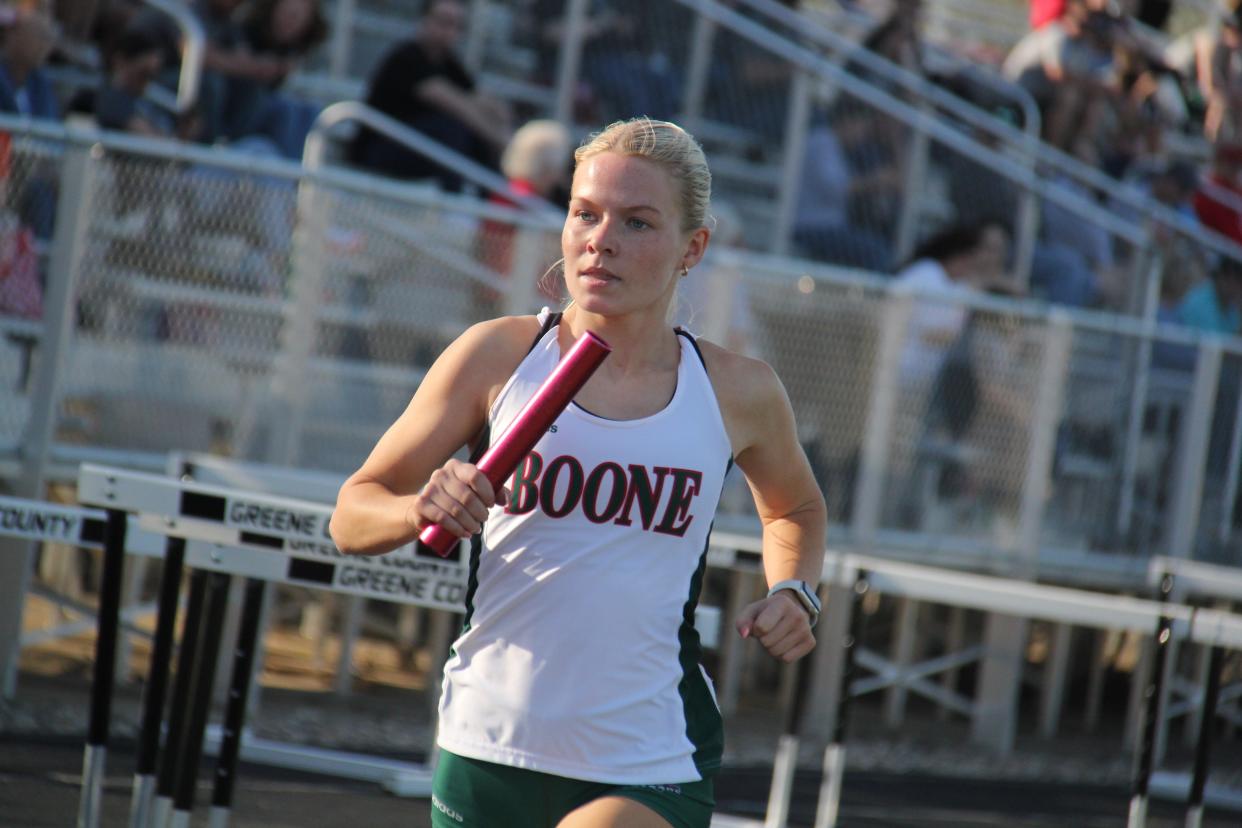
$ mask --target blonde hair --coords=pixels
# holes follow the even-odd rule
[[[594,135],[574,152],[575,167],[593,156],[608,152],[645,159],[662,167],[679,186],[682,230],[689,231],[706,225],[711,196],[711,173],[701,146],[688,132],[673,123],[642,117],[615,122]]]
[[[567,129],[560,123],[553,120],[540,119],[530,121],[517,130],[505,149],[500,162],[502,171],[507,178],[538,181],[557,174],[566,169],[571,147],[571,138]]]

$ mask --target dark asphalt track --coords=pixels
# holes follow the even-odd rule
[[[855,773],[846,775],[841,825],[853,828],[977,827],[1074,828],[1124,827],[1128,792],[1116,787],[995,781],[989,782],[893,774]],[[242,766],[231,825],[240,828],[309,828],[321,826],[424,828],[429,825],[426,801],[395,799],[376,786],[254,766]],[[65,828],[75,823],[82,761],[82,745],[70,740],[0,737],[0,828]],[[767,794],[770,769],[726,769],[716,787],[721,812],[761,818]],[[109,752],[103,808],[104,826],[127,826],[133,754],[132,746],[121,743]],[[806,773],[797,779],[792,817],[795,825],[811,825],[818,779]],[[1148,825],[1156,828],[1184,825],[1184,806],[1156,801]],[[1242,826],[1242,815],[1210,812],[1203,825],[1215,828]],[[205,826],[210,783],[204,772],[193,825]]]

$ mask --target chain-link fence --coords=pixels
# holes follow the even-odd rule
[[[357,466],[383,429],[401,412],[436,354],[468,325],[502,312],[529,312],[543,302],[534,285],[558,258],[557,226],[508,207],[340,172],[309,175],[292,165],[92,134],[67,141],[50,130],[13,143],[9,181],[31,182],[21,192],[72,190],[60,203],[54,256],[40,260],[39,281],[71,280],[74,298],[62,332],[6,314],[4,326],[27,325],[24,349],[6,340],[3,376],[15,384],[29,362],[63,337],[52,389],[56,445],[115,449],[152,458],[171,450],[219,452],[237,457],[348,472]],[[914,293],[851,269],[718,247],[690,279],[680,310],[691,327],[769,360],[787,385],[808,455],[828,500],[835,533],[871,546],[940,550],[1006,565],[1042,554],[1124,556],[1181,553],[1229,561],[1238,531],[1237,343],[1205,348],[1187,334],[1113,317],[1082,315],[1062,323],[1027,303],[959,289],[946,293]],[[30,380],[2,403],[10,450],[22,444],[36,400]]]
[[[0,351],[4,356],[0,364],[0,450],[12,452],[18,449],[30,414],[29,395],[32,387],[35,352],[45,310],[44,275],[49,265],[49,242],[54,228],[58,179],[56,161],[62,150],[58,142],[10,132],[0,132]]]

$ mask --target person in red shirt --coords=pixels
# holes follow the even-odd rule
[[[540,119],[530,121],[517,130],[501,157],[500,167],[508,182],[508,193],[494,193],[489,200],[494,205],[517,208],[522,197],[535,197],[563,205],[568,201],[567,190],[572,157],[572,140],[568,131],[560,122]],[[513,266],[514,224],[489,218],[480,224],[476,240],[477,258],[497,274],[508,277]],[[500,298],[492,288],[482,287],[476,293],[479,301],[496,302]]]
[[[1029,20],[1032,30],[1038,29],[1049,23],[1058,19],[1062,16],[1066,5],[1065,0],[1030,0],[1029,9]]]
[[[1203,226],[1215,231],[1238,243],[1242,243],[1242,183],[1240,179],[1242,172],[1242,144],[1225,143],[1216,145],[1211,174],[1206,183],[1194,196],[1194,209]]]

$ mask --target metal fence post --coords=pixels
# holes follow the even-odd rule
[[[872,383],[866,430],[864,434],[852,532],[855,542],[865,551],[873,539],[879,524],[881,507],[888,470],[889,447],[892,436],[892,423],[898,395],[899,362],[914,298],[906,292],[894,292],[888,298],[883,309],[877,358]]]
[[[1068,314],[1055,308],[1049,316],[1040,371],[1038,393],[1035,403],[1025,477],[1023,482],[1018,525],[1018,568],[1022,577],[1033,578],[1038,565],[1040,534],[1055,456],[1057,431],[1063,414],[1064,394],[1073,340],[1073,331]]]
[[[539,280],[543,272],[540,268],[545,263],[542,257],[544,231],[525,226],[517,225],[515,235],[512,263],[507,282],[504,308],[507,315],[518,315],[529,313],[536,302],[536,291]]]
[[[911,126],[913,131],[908,149],[903,188],[902,208],[895,231],[895,261],[902,261],[910,255],[918,241],[922,206],[922,195],[926,184],[929,162],[930,138],[923,122],[929,117],[926,111],[927,104],[923,104]]]
[[[790,85],[789,104],[785,125],[781,185],[777,193],[775,225],[772,234],[772,254],[787,256],[792,238],[792,230],[802,181],[811,106],[811,78],[807,72],[799,69],[795,71]]]
[[[1162,257],[1153,252],[1146,277],[1146,292],[1143,315],[1144,323],[1144,334],[1137,346],[1136,363],[1131,386],[1131,396],[1126,435],[1122,457],[1122,469],[1120,487],[1120,498],[1115,526],[1116,537],[1120,539],[1126,538],[1133,514],[1137,468],[1138,448],[1141,438],[1147,400],[1153,339],[1156,334],[1156,310],[1158,306],[1159,270],[1162,264]]]
[[[337,0],[335,19],[332,26],[332,34],[329,49],[329,76],[334,80],[348,78],[351,47],[351,40],[354,33],[354,17],[358,0]]]
[[[19,497],[43,499],[51,448],[58,425],[63,364],[74,334],[76,305],[74,300],[93,210],[96,163],[101,155],[99,148],[80,138],[66,148],[60,179],[55,228],[47,279],[42,332],[32,385],[30,414],[22,440],[23,469],[12,494]],[[10,698],[15,694],[25,594],[29,584],[33,545],[27,540],[0,540],[0,696]]]
[[[490,4],[489,0],[471,0],[468,15],[468,29],[463,50],[463,63],[476,76],[482,70],[483,58],[487,41],[489,17],[488,12]]]
[[[1174,558],[1188,559],[1193,557],[1195,541],[1200,517],[1209,442],[1222,360],[1222,348],[1219,338],[1211,337],[1201,342],[1194,378],[1190,402],[1184,419],[1179,441],[1178,463],[1174,480],[1174,497],[1170,512],[1170,525],[1167,554]]]
[[[1020,509],[1015,566],[1017,577],[1033,578],[1037,570],[1040,532],[1054,457],[1057,429],[1062,415],[1064,383],[1067,372],[1073,331],[1064,312],[1054,311],[1050,316],[1046,334]],[[1024,646],[1029,626],[1026,619],[993,613],[988,616],[985,634],[986,652],[982,661],[971,738],[1004,754],[1012,750],[1016,734],[1018,693],[1024,660]]]
[[[328,226],[328,193],[318,181],[307,178],[300,181],[298,197],[298,225],[294,235],[294,269],[287,308],[281,331],[279,356],[276,365],[273,387],[277,409],[266,425],[272,430],[267,459],[276,465],[293,466],[297,461],[306,415],[309,364],[316,347],[319,315],[326,275],[325,237]]]
[[[554,118],[567,126],[572,126],[574,122],[573,108],[584,42],[588,0],[567,0],[565,16],[565,32],[562,39],[558,63],[557,80]]]
[[[681,118],[683,123],[693,131],[697,128],[697,124],[702,115],[709,84],[711,61],[717,27],[714,21],[702,15],[696,15],[691,40],[690,52],[687,62],[687,75],[683,95]]]

